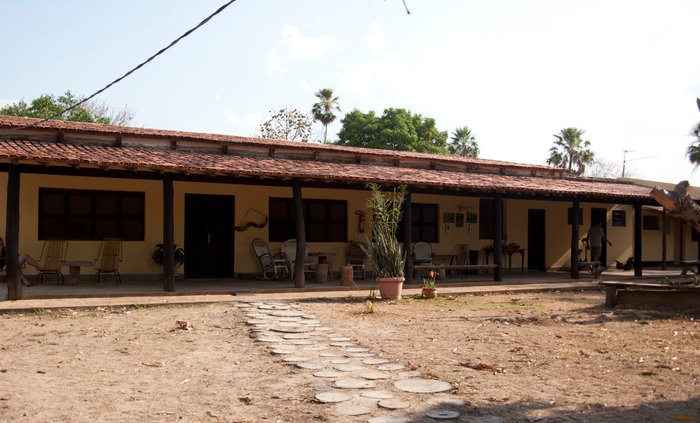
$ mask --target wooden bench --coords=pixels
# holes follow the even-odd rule
[[[638,290],[642,291],[647,290],[686,291],[693,291],[700,292],[700,285],[690,284],[671,284],[647,282],[617,281],[602,281],[598,284],[606,287],[606,295],[605,306],[610,308],[616,306],[618,302],[617,296],[619,290]]]
[[[698,275],[700,272],[700,260],[689,260],[685,261],[681,261],[682,267],[681,276],[686,276],[689,270],[690,271],[695,275]]]
[[[413,265],[414,278],[416,273],[422,270],[444,270],[445,272],[449,270],[485,270],[494,269],[498,266],[494,264],[478,264],[470,265],[466,264],[462,265],[440,264],[422,264],[418,265]],[[442,272],[441,271],[441,276],[444,276]]]

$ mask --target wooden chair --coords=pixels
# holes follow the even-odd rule
[[[296,239],[290,239],[283,242],[280,250],[282,255],[285,259],[290,273],[290,277],[293,278],[296,264],[296,255],[297,243]],[[305,250],[304,264],[304,274],[315,275],[315,263],[308,259],[308,245]]]
[[[119,264],[122,260],[122,240],[114,238],[105,238],[102,242],[99,248],[97,256],[93,261],[93,265],[97,272],[97,282],[99,285],[101,273],[111,273],[116,275],[116,284],[121,284],[121,278],[118,270]]]
[[[284,257],[276,257],[271,254],[266,241],[260,238],[253,239],[252,245],[255,253],[259,261],[262,271],[263,279],[278,279],[287,275],[288,269],[287,262]]]
[[[346,253],[346,261],[347,265],[352,267],[353,271],[353,278],[361,276],[362,281],[366,279],[365,262],[366,256],[364,248],[363,250],[364,243],[360,242],[351,242],[348,247]]]
[[[60,240],[47,240],[43,246],[39,261],[37,280],[38,283],[43,283],[44,275],[51,274],[57,276],[59,285],[64,283],[64,278],[61,269],[62,265],[61,262],[65,260],[68,248],[68,241]]]

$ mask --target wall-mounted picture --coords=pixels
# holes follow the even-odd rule
[[[455,223],[455,213],[444,213],[443,217],[444,223],[445,224],[451,224]]]
[[[467,213],[467,223],[477,223],[477,214],[475,213]]]
[[[465,216],[463,213],[457,213],[455,217],[455,226],[458,227],[462,227],[464,226]]]

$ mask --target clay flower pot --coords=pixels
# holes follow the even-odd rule
[[[404,277],[394,277],[390,278],[377,278],[377,281],[381,298],[384,299],[400,299],[401,297],[402,289],[404,281]]]
[[[422,296],[425,298],[434,298],[437,296],[437,292],[436,288],[423,288],[422,291]]]

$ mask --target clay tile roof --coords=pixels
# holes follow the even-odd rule
[[[490,193],[567,196],[591,196],[613,200],[650,200],[650,188],[632,183],[595,179],[528,176],[432,169],[376,163],[357,163],[248,155],[229,150],[229,155],[208,151],[198,151],[128,145],[109,146],[92,143],[63,143],[34,140],[19,133],[12,135],[0,132],[0,161],[18,160],[115,168],[132,168],[179,172],[198,172],[259,178],[292,178],[330,182],[400,184],[430,188],[471,191]],[[218,135],[119,127],[80,123],[51,121],[41,124],[41,128],[89,133],[141,136],[148,139],[176,137],[236,145],[240,143],[256,143],[268,146],[281,145],[294,148],[309,148],[302,143]],[[0,128],[18,127],[29,121],[21,118],[0,117]],[[375,152],[371,153],[430,160],[433,155],[391,152]],[[342,151],[356,150],[351,148],[314,144],[312,148],[335,149]],[[365,154],[368,149],[356,149]],[[501,162],[479,160],[490,163]]]

